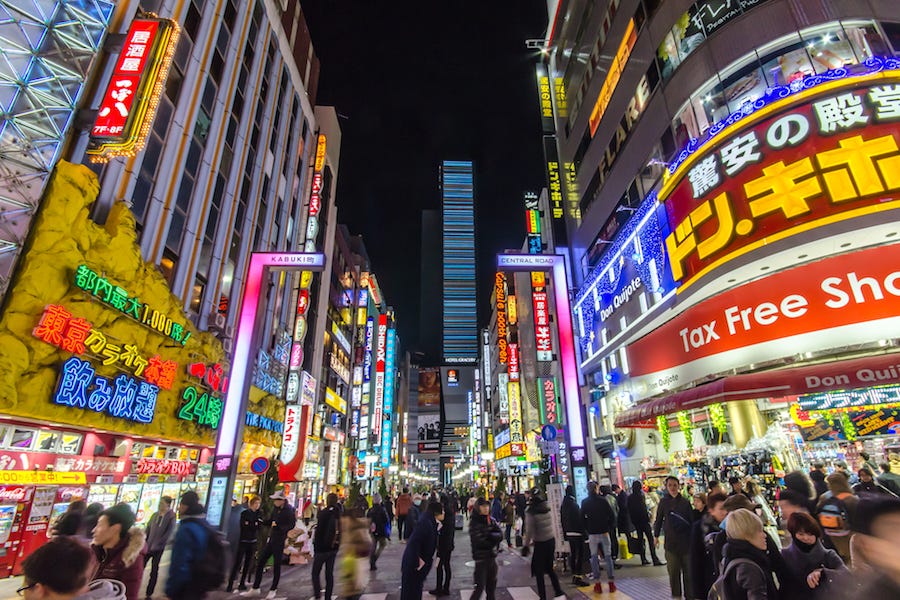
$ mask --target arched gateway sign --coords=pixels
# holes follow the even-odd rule
[[[260,252],[251,254],[242,296],[241,310],[236,332],[229,385],[218,435],[207,504],[207,519],[210,523],[223,529],[227,528],[227,520],[223,519],[230,504],[236,474],[238,443],[242,438],[251,377],[250,369],[251,359],[256,354],[254,329],[265,302],[260,302],[265,277],[269,270],[302,271],[323,271],[326,257],[321,253],[272,253]]]

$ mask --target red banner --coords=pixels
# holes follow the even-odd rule
[[[537,361],[551,361],[553,349],[551,331],[549,323],[549,315],[548,298],[546,292],[540,291],[536,291],[532,294],[537,356]]]
[[[837,256],[780,272],[701,302],[628,347],[627,353],[631,376],[638,376],[668,370],[702,358],[762,343],[900,315],[900,243]],[[787,350],[775,346],[769,355],[757,353],[751,362],[761,362],[789,354]],[[831,347],[845,345],[841,339],[835,339]],[[894,337],[890,332],[885,332],[884,337]]]
[[[900,188],[900,100],[895,100],[894,86],[883,79],[860,87],[832,91],[830,95],[809,100],[743,129],[721,136],[722,140],[698,151],[660,192],[660,200],[665,203],[671,233],[665,241],[674,279],[681,282],[682,289],[706,273],[746,253],[799,233],[862,215],[897,207]]]

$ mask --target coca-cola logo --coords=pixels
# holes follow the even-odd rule
[[[4,488],[0,488],[0,501],[6,501],[21,502],[25,500],[27,493],[27,487],[6,487]]]

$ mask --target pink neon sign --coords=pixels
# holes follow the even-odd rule
[[[572,313],[568,293],[565,259],[563,255],[530,254],[520,255],[498,255],[498,271],[535,271],[552,270],[553,291],[556,308],[563,380],[563,395],[566,414],[569,425],[567,429],[570,444],[574,454],[575,449],[584,447],[584,432],[581,411],[574,337],[571,317]]]

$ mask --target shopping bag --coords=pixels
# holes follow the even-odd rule
[[[627,541],[620,536],[618,539],[619,551],[619,558],[626,560],[632,558],[632,554],[629,550]]]
[[[640,537],[627,536],[627,543],[628,551],[633,555],[637,555],[642,554],[643,550],[643,546],[642,541]]]

